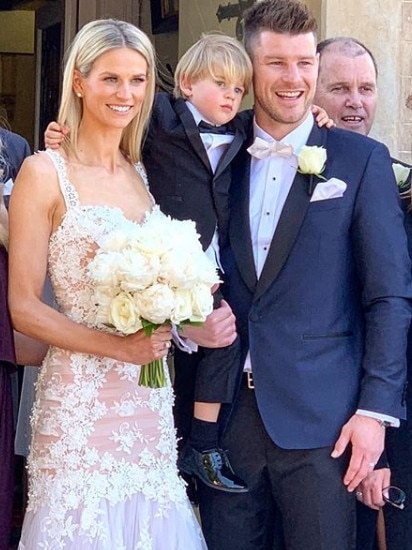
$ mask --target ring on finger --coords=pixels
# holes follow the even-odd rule
[[[364,496],[363,495],[362,491],[356,491],[355,494],[356,497],[360,499]]]

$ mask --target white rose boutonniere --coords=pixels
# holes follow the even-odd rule
[[[408,179],[410,172],[410,168],[399,163],[393,163],[392,166],[397,184],[399,188],[400,188],[404,187]]]
[[[308,194],[311,196],[313,192],[314,186],[313,178],[316,177],[322,179],[326,179],[321,175],[324,170],[327,157],[327,153],[325,148],[317,146],[305,146],[302,147],[298,157],[298,169],[299,173],[310,176],[310,181],[308,190]]]

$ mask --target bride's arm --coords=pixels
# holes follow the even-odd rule
[[[37,366],[41,364],[48,348],[44,343],[29,337],[14,330],[14,338],[16,358],[17,364],[24,365]]]
[[[47,268],[48,242],[53,231],[58,225],[65,210],[54,167],[46,154],[40,154],[26,159],[17,177],[10,202],[9,218],[10,224],[9,257],[9,306],[14,327],[20,332],[38,340],[64,349],[110,357],[139,364],[145,364],[168,353],[165,344],[171,337],[170,330],[166,328],[160,329],[149,338],[142,331],[126,337],[94,330],[72,321],[67,317],[42,302],[41,296]]]

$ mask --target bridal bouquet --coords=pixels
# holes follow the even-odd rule
[[[219,281],[216,268],[203,252],[194,222],[174,220],[164,214],[156,207],[147,215],[143,225],[133,224],[112,233],[102,242],[95,256],[89,265],[89,273],[94,283],[94,301],[95,309],[93,313],[95,322],[113,327],[126,336],[143,328],[148,335],[163,323],[172,323],[178,326],[184,324],[195,324],[203,322],[213,309],[213,299],[211,289]],[[161,358],[141,367],[139,384],[148,387],[163,387],[166,382]]]

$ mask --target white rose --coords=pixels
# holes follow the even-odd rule
[[[298,156],[298,168],[301,173],[305,174],[309,174],[318,175],[322,173],[326,160],[327,156],[326,149],[322,147],[312,146],[303,146]]]
[[[134,333],[141,329],[142,325],[139,317],[138,317],[134,301],[128,294],[121,292],[111,300],[109,314],[109,322],[119,331],[124,334],[129,334]]]
[[[110,317],[110,309],[112,301],[116,294],[116,290],[111,287],[100,287],[95,289],[91,299],[92,301],[92,305],[90,311],[90,317],[96,324],[108,324]]]
[[[190,289],[194,285],[200,283],[208,284],[210,287],[219,282],[216,267],[200,248],[199,252],[182,249],[179,254],[175,250],[165,253],[162,257],[158,276],[160,282],[167,282],[172,288],[183,289]]]
[[[183,321],[190,319],[192,316],[192,291],[188,289],[175,290],[175,306],[174,311],[171,317],[171,321],[175,324],[178,325]]]
[[[204,252],[196,258],[196,262],[198,269],[198,282],[205,284],[211,287],[216,284],[221,282],[219,278],[216,266],[209,258]]]
[[[170,227],[171,220],[163,214],[157,209],[147,215],[145,222],[140,226],[135,239],[132,245],[135,249],[148,256],[160,256],[165,252],[171,248]]]
[[[141,317],[154,324],[162,324],[170,319],[174,310],[175,302],[174,292],[172,290],[168,285],[157,283],[144,290],[135,294],[134,297],[135,303]]]
[[[208,315],[212,312],[213,308],[213,297],[209,286],[202,284],[198,284],[191,290],[192,298],[192,315],[190,319],[192,321],[201,322],[205,321]]]
[[[174,250],[166,253],[162,255],[161,264],[159,269],[158,280],[161,282],[168,283],[173,288],[190,288],[197,282],[199,270],[194,257],[182,251],[178,256]]]
[[[409,176],[410,170],[410,168],[399,163],[393,163],[392,166],[394,172],[397,185],[401,187],[405,184]]]
[[[114,287],[118,285],[118,268],[122,261],[122,254],[115,252],[108,254],[104,252],[98,252],[90,263],[89,266],[89,276],[100,285]]]
[[[99,244],[102,250],[106,251],[115,252],[120,251],[130,245],[130,244],[136,236],[137,230],[139,228],[134,228],[131,230],[123,230],[125,229],[114,231],[112,232],[103,239]]]
[[[159,265],[159,259],[157,256],[149,257],[144,255],[133,249],[125,249],[122,254],[122,258],[118,267],[117,265],[119,283],[122,290],[132,292],[146,288],[158,279]]]
[[[170,223],[170,230],[173,235],[173,240],[172,247],[180,250],[193,251],[199,252],[203,250],[199,239],[199,235],[196,230],[196,224],[191,220],[176,220],[172,219]]]

